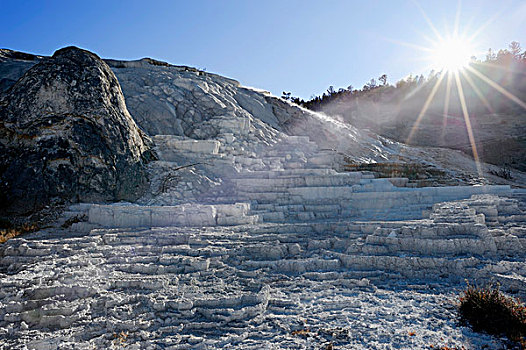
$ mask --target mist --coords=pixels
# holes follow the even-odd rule
[[[460,150],[471,156],[473,155],[473,148],[470,142],[461,97],[465,100],[467,116],[471,125],[478,154],[482,160],[499,165],[511,166],[524,171],[526,163],[524,157],[524,128],[519,124],[526,112],[520,101],[526,100],[526,66],[524,61],[513,61],[506,64],[488,64],[484,62],[473,62],[469,68],[459,73],[460,90],[454,73],[442,73],[431,74],[428,78],[414,77],[399,81],[395,86],[387,84],[352,91],[346,90],[320,98],[306,102],[307,107],[360,129],[364,129],[394,140],[412,145],[450,148]],[[485,77],[489,78],[495,85],[490,85]]]

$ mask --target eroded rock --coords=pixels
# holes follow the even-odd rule
[[[52,57],[43,60],[25,73],[3,98],[0,107],[0,213],[5,214],[26,214],[42,208],[55,198],[67,201],[107,201],[124,199],[133,200],[141,194],[147,182],[144,166],[149,142],[128,113],[119,83],[110,68],[95,54],[72,46],[56,51]]]

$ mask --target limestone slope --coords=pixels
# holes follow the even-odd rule
[[[526,184],[526,176],[520,172],[512,172],[512,179],[500,178],[491,173],[498,173],[499,167],[483,164],[478,168],[470,156],[448,149],[411,147],[360,129],[325,115],[306,110],[264,91],[241,86],[238,81],[188,67],[176,66],[150,59],[123,61],[107,60],[120,82],[131,114],[141,128],[151,135],[177,135],[180,139],[195,140],[217,140],[224,144],[233,137],[233,142],[228,142],[231,150],[226,153],[248,155],[276,142],[288,135],[306,136],[323,150],[332,150],[345,156],[348,162],[355,164],[384,163],[423,164],[442,174],[442,180],[451,184],[474,184],[483,181],[490,183],[521,185]],[[424,174],[419,174],[427,185],[436,184],[436,179],[431,179]],[[289,151],[294,152],[296,145],[290,145]],[[189,159],[185,164],[193,163]]]
[[[196,139],[217,139],[226,134],[231,134],[239,140],[248,143],[241,145],[247,148],[256,149],[259,143],[267,144],[275,141],[277,133],[282,132],[286,134],[308,136],[323,148],[329,148],[348,153],[364,161],[388,160],[397,151],[392,142],[374,135],[369,135],[349,125],[345,125],[334,120],[301,108],[261,90],[241,86],[238,81],[189,67],[173,65],[146,58],[135,61],[106,60],[118,79],[125,97],[127,108],[139,127],[149,135],[174,135],[185,138]],[[33,56],[4,49],[0,58],[0,73],[5,80],[4,92],[8,89],[13,80],[32,65],[42,60],[40,56]]]
[[[134,61],[105,60],[117,77],[122,88],[128,109],[138,126],[151,136],[160,135],[174,135],[181,139],[192,140],[218,140],[224,144],[228,140],[235,140],[228,145],[233,149],[230,153],[250,153],[274,143],[284,135],[294,135],[307,136],[322,149],[331,149],[346,156],[348,161],[354,165],[374,163],[392,163],[424,165],[433,172],[442,174],[442,180],[451,184],[473,184],[482,182],[526,186],[526,174],[511,170],[511,179],[495,176],[503,170],[496,166],[484,164],[478,167],[470,157],[458,152],[443,148],[411,147],[337,121],[333,118],[306,110],[263,91],[241,86],[238,81],[189,67],[173,65],[147,58]],[[44,58],[9,50],[1,50],[0,55],[0,77],[3,81],[2,89],[5,93],[17,76]],[[420,172],[424,185],[437,184],[437,179]],[[391,165],[387,164],[386,173],[393,173]],[[190,160],[184,164],[194,163]]]
[[[114,71],[122,86],[128,108],[138,124],[150,135],[174,135],[195,139],[220,139],[223,135],[231,133],[239,140],[249,142],[241,146],[254,150],[261,143],[275,142],[277,133],[308,136],[323,148],[335,149],[372,161],[389,158],[393,151],[382,139],[364,134],[357,129],[301,108],[261,90],[241,86],[237,81],[217,75],[182,66],[175,66],[149,59],[143,59],[138,61],[121,61],[107,60]]]
[[[0,140],[1,214],[24,214],[39,210],[53,199],[80,201],[100,201],[138,198],[146,183],[143,157],[147,149],[147,138],[139,129],[127,111],[119,83],[109,67],[96,55],[73,46],[56,51],[52,58],[43,59],[26,72],[4,95],[0,107]]]
[[[55,226],[12,239],[0,246],[0,349],[90,349],[135,348],[139,349],[234,348],[318,349],[323,348],[370,349],[393,348],[419,349],[432,347],[503,349],[507,344],[500,339],[475,333],[457,323],[453,304],[465,278],[476,283],[500,282],[503,290],[523,296],[526,284],[526,191],[503,186],[457,186],[463,183],[493,181],[479,178],[474,164],[460,154],[437,149],[412,148],[369,133],[320,114],[310,112],[263,92],[241,87],[236,81],[186,67],[178,67],[149,59],[137,61],[107,61],[121,83],[132,117],[151,135],[158,158],[146,165],[151,178],[149,189],[134,203],[97,204],[98,199],[81,198],[86,202],[69,206]],[[407,178],[395,173],[395,164],[417,163],[432,169],[455,186],[428,187],[419,177]],[[47,62],[43,59],[10,54],[8,61]],[[370,169],[349,167],[376,162]],[[100,145],[85,132],[86,143]],[[50,130],[51,135],[64,135],[63,131]],[[6,91],[11,97],[18,83]],[[75,143],[65,149],[76,151]]]

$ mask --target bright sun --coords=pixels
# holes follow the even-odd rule
[[[442,35],[433,24],[421,7],[417,4],[421,11],[424,18],[435,35],[436,39],[425,37],[432,45],[427,47],[415,45],[418,49],[430,55],[424,57],[430,64],[426,69],[432,68],[436,73],[425,84],[429,83],[433,85],[425,102],[416,119],[406,140],[407,145],[418,130],[421,121],[425,115],[440,87],[445,85],[442,134],[446,132],[447,121],[448,117],[451,91],[455,85],[467,131],[468,136],[480,179],[484,176],[479,160],[476,142],[472,128],[467,102],[465,98],[463,85],[468,84],[486,107],[489,112],[493,113],[488,101],[476,85],[485,84],[491,87],[526,110],[526,103],[491,79],[477,68],[486,62],[472,63],[472,57],[477,52],[476,47],[480,46],[473,40],[483,31],[484,25],[468,36],[467,32],[460,34],[459,30],[460,8],[459,0],[454,28],[452,34]],[[471,77],[479,78],[476,82]]]
[[[448,71],[451,72],[457,72],[466,67],[469,63],[473,54],[473,48],[469,40],[455,36],[456,37],[441,38],[431,49],[431,58],[435,69]]]

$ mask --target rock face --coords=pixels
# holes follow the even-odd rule
[[[106,61],[115,73],[121,84],[127,105],[137,123],[150,135],[168,134],[203,139],[214,137],[230,127],[234,130],[265,127],[261,123],[279,129],[281,124],[291,116],[285,114],[281,120],[273,113],[272,106],[265,101],[265,95],[252,89],[241,87],[238,81],[184,66],[175,66],[150,59],[143,59],[136,61]],[[239,126],[240,121],[245,125]],[[225,125],[229,121],[231,125]]]
[[[108,64],[120,83],[128,109],[138,126],[150,136],[174,135],[182,139],[220,141],[225,147],[218,152],[236,155],[254,152],[258,153],[259,148],[275,143],[281,134],[307,136],[322,149],[333,149],[345,154],[354,165],[374,163],[397,162],[415,164],[426,163],[433,172],[438,169],[449,169],[438,179],[433,175],[418,174],[425,186],[441,183],[451,184],[466,183],[470,184],[479,183],[480,175],[474,162],[469,156],[446,149],[420,149],[404,145],[338,121],[338,119],[311,112],[263,91],[241,86],[237,81],[190,67],[178,66],[146,58],[134,61],[103,60]],[[47,58],[5,49],[0,51],[0,98],[26,70]],[[496,166],[484,165],[485,176],[490,183],[509,184],[525,183],[526,175],[512,169],[508,180],[497,175],[503,170]],[[189,164],[193,161],[177,159],[178,164]]]
[[[0,49],[0,96],[16,83],[17,80],[29,69],[43,58],[43,57],[25,53],[4,49]]]
[[[48,204],[54,198],[69,201],[87,201],[130,200],[139,197],[147,182],[144,167],[149,141],[136,125],[127,110],[119,83],[110,68],[95,54],[73,47],[57,50],[52,57],[43,60],[25,73],[7,92],[0,103],[0,214],[25,214],[39,209]]]
[[[424,348],[430,345],[498,349],[505,348],[487,336],[470,333],[456,323],[452,304],[465,278],[480,285],[490,281],[500,282],[504,291],[526,294],[526,190],[512,189],[509,185],[424,187],[419,171],[394,172],[388,161],[394,158],[401,164],[443,164],[437,173],[460,184],[470,180],[451,166],[465,163],[466,175],[476,167],[454,152],[407,147],[253,89],[240,87],[235,81],[186,67],[177,67],[149,59],[131,62],[107,61],[115,75],[95,55],[69,47],[47,59],[0,51],[0,78],[5,61],[13,63],[11,68],[34,65],[16,84],[10,84],[1,106],[2,193],[28,206],[40,199],[31,193],[77,199],[87,202],[70,205],[50,227],[12,239],[0,245],[0,349],[95,349],[264,348],[350,348],[355,349]],[[127,113],[115,76],[120,80],[128,108],[138,124],[151,135],[158,159],[147,164],[151,187],[134,203],[88,203],[94,200],[133,197],[141,185],[145,140]],[[350,162],[369,164],[377,160],[377,167],[352,168]],[[526,178],[517,176],[517,185],[524,186]],[[388,178],[377,178],[383,168]]]

